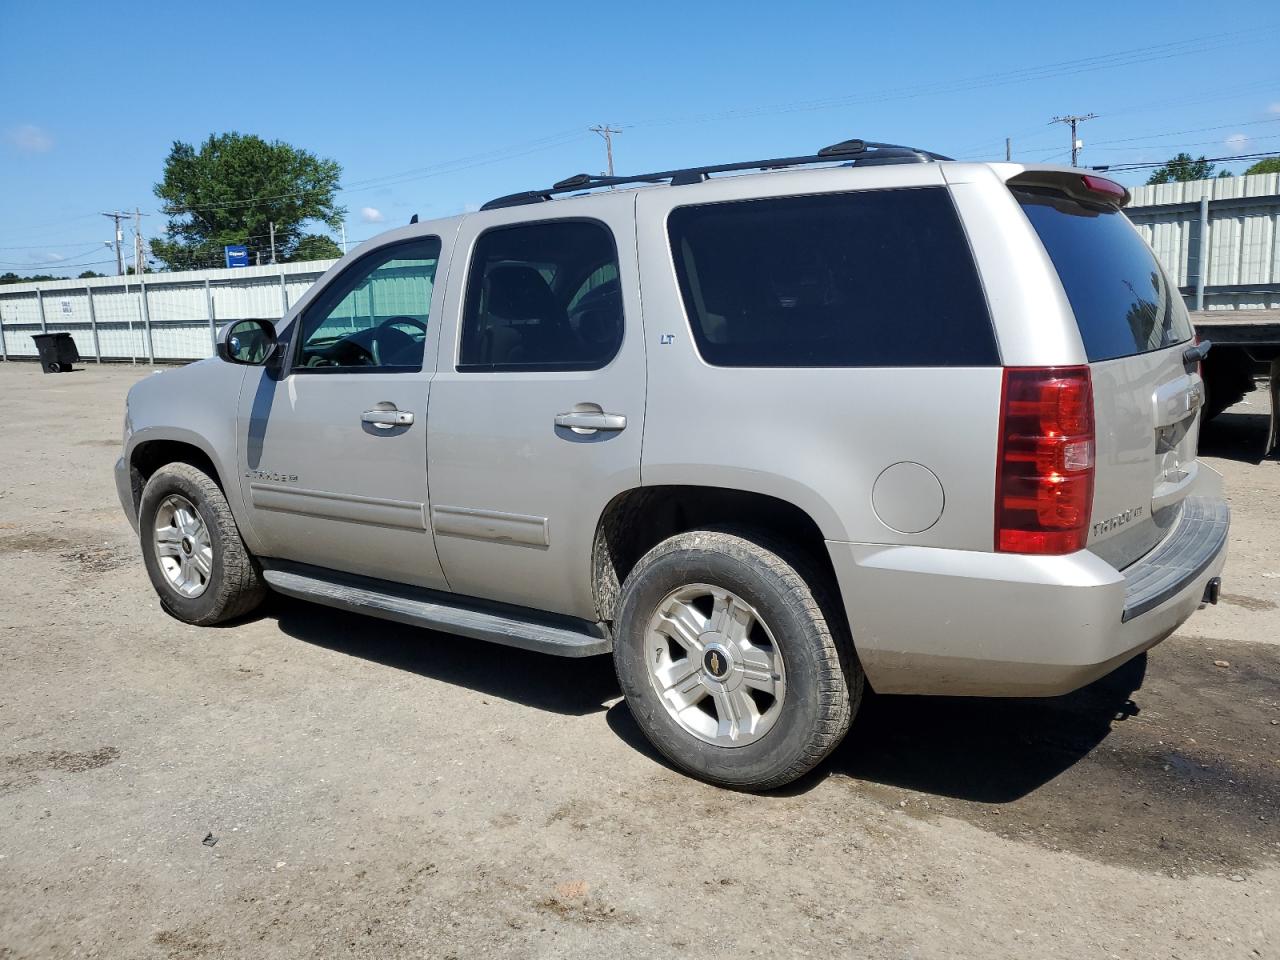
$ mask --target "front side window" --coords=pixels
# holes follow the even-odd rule
[[[476,242],[468,277],[458,367],[458,371],[515,370],[591,370],[605,366],[617,353],[623,338],[623,309],[616,248],[611,232],[600,222],[564,220],[495,228],[483,233]]]
[[[385,372],[421,370],[435,274],[441,249],[439,238],[424,238],[382,248],[357,261],[325,290],[304,314],[294,370],[340,371],[379,370]]]
[[[999,364],[992,324],[968,243],[946,188],[937,187],[772,198],[681,207],[669,214],[668,232],[681,293],[699,353],[712,365],[759,367],[983,366]]]

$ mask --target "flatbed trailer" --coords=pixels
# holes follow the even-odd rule
[[[1191,317],[1200,340],[1210,340],[1214,345],[1203,363],[1202,372],[1207,389],[1206,414],[1209,419],[1240,399],[1253,387],[1255,377],[1261,374],[1269,379],[1270,423],[1265,456],[1280,456],[1280,309],[1238,309],[1232,310],[1192,311]]]

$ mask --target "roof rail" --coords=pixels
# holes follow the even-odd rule
[[[852,139],[825,147],[813,155],[750,161],[687,168],[628,176],[596,176],[580,173],[559,181],[549,189],[526,191],[499,197],[484,204],[480,209],[487,210],[548,201],[555,195],[603,187],[666,182],[673,186],[704,182],[711,174],[750,170],[770,170],[812,164],[845,162],[850,165],[863,165],[940,161],[952,159],[932,152],[905,146]]]

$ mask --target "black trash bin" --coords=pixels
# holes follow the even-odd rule
[[[67,372],[73,369],[73,364],[81,360],[76,344],[71,334],[67,332],[57,332],[55,333],[34,334],[32,338],[37,348],[42,368],[45,373]]]

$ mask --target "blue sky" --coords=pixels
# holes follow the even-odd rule
[[[586,127],[605,122],[624,128],[614,144],[618,172],[803,153],[854,136],[922,146],[958,157],[1002,158],[1005,136],[1012,136],[1014,159],[1066,161],[1067,129],[1047,122],[1054,114],[1096,112],[1082,130],[1086,164],[1161,161],[1181,148],[1210,157],[1280,149],[1280,11],[1272,2],[1233,2],[1226,17],[1211,17],[1205,4],[875,3],[648,2],[643,4],[380,2],[103,4],[79,1],[34,5],[0,0],[0,271],[76,273],[109,258],[110,223],[98,211],[142,207],[145,233],[163,227],[152,188],[174,139],[198,143],[212,132],[235,130],[290,142],[343,163],[348,238],[358,241],[410,218],[454,214],[503,193],[549,184],[574,172],[603,170],[603,142]],[[1146,179],[1143,171],[1120,177],[1132,184]]]

